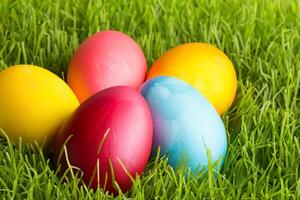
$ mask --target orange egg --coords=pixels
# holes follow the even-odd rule
[[[221,51],[217,48],[211,45],[203,43],[188,43],[186,44],[180,45],[168,51],[157,60],[155,62],[151,68],[148,75],[148,79],[158,76],[173,76],[185,81],[194,87],[208,99],[214,106],[217,111],[221,115],[228,110],[233,102],[237,88],[237,80],[235,70],[233,65],[229,58]]]

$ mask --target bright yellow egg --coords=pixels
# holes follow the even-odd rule
[[[40,144],[47,144],[57,132],[65,118],[69,116],[79,105],[79,103],[76,97],[66,83],[53,73],[40,67],[29,65],[19,65],[10,67],[0,72],[0,127],[14,143],[17,143],[21,136],[23,142],[28,143],[36,141]]]
[[[233,65],[229,58],[221,51],[215,47],[211,45],[203,43],[188,43],[176,47],[168,51],[157,60],[155,62],[151,68],[148,75],[148,79],[158,76],[173,76],[179,79],[186,81],[203,94],[214,106],[220,115],[221,115],[228,110],[233,102],[237,88],[237,80],[235,70]]]

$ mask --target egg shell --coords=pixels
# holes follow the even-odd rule
[[[203,43],[187,43],[176,47],[169,50],[155,61],[148,74],[148,79],[158,76],[172,76],[182,80],[188,83],[198,90],[202,94],[212,103],[220,115],[221,115],[229,109],[234,100],[237,88],[237,80],[235,70],[233,65],[229,58],[219,49],[211,45]]]
[[[137,89],[142,84],[145,79],[147,67],[146,60],[142,50],[134,40],[124,33],[109,30],[105,31],[99,32],[87,38],[79,47],[72,58],[68,68],[67,79],[68,84],[74,91],[80,102],[82,102],[92,95],[103,89],[115,86],[128,86]]]
[[[45,148],[49,144],[59,130],[63,122],[79,105],[79,103],[75,95],[66,83],[53,73],[43,68],[30,65],[19,65],[15,66],[9,67],[0,72],[0,127],[6,133],[13,143],[18,143],[20,137],[24,143],[30,143],[37,141],[40,145],[45,144]]]
[[[112,183],[112,175],[110,165],[110,160],[112,164],[114,177],[123,192],[125,192],[131,187],[132,183],[127,172],[135,179],[136,174],[141,174],[147,163],[151,151],[153,132],[151,114],[148,105],[142,96],[135,90],[129,87],[123,86],[117,86],[103,90],[91,97],[80,106],[62,128],[58,136],[56,148],[56,158],[58,158],[63,144],[69,138],[66,147],[69,161],[72,165],[80,168],[83,172],[83,179],[87,185],[91,182],[91,187],[96,189],[99,184],[104,189],[106,172],[107,174],[106,190],[116,193],[116,189]],[[67,166],[64,157],[61,162],[64,171]],[[93,173],[95,169],[95,174],[93,179]],[[99,177],[99,182],[96,178]]]
[[[216,169],[218,170],[225,158],[227,147],[227,140],[225,128],[220,117],[217,112],[207,99],[191,86],[184,82],[172,77],[162,76],[151,79],[144,84],[141,89],[141,93],[147,101],[151,111],[152,115],[154,131],[153,136],[153,144],[152,155],[156,155],[157,148],[160,146],[161,154],[167,154],[169,163],[174,168],[184,165],[188,165],[194,173],[208,166],[208,151],[210,154],[210,161],[216,165]],[[215,162],[219,160],[220,158],[220,162]]]

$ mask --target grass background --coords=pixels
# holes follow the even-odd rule
[[[105,29],[114,29],[127,33],[140,44],[148,60],[148,66],[168,49],[182,43],[194,41],[206,42],[214,45],[221,49],[233,60],[238,76],[238,92],[235,103],[229,112],[222,117],[228,132],[228,154],[222,172],[214,177],[211,171],[203,176],[189,177],[185,179],[183,173],[168,166],[165,159],[157,159],[149,164],[144,175],[136,180],[132,189],[127,194],[121,194],[115,198],[161,199],[300,199],[300,143],[300,97],[299,93],[300,75],[300,0],[251,0],[247,1],[231,0],[224,1],[212,0],[144,0],[94,0],[88,1],[62,0],[0,0],[0,70],[15,64],[28,63],[45,67],[62,77],[66,70],[70,57],[78,45],[89,35]],[[50,170],[49,161],[40,151],[34,151],[30,146],[20,144],[14,147],[3,137],[0,142],[0,199],[104,199],[112,197],[98,190],[94,192],[83,186],[79,187],[80,178],[71,177],[65,182],[57,175],[58,170]]]

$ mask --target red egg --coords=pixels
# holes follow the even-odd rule
[[[147,69],[147,63],[143,51],[134,40],[127,35],[123,33],[115,31],[102,31],[104,32],[99,32],[89,37],[79,46],[71,60],[71,62],[68,68],[67,79],[68,84],[73,90],[80,102],[82,102],[92,95],[103,89],[115,86],[128,86],[137,89],[143,82],[145,78]]]
[[[95,189],[99,185],[109,191],[115,193],[117,191],[112,182],[113,178],[118,184],[122,191],[125,192],[131,187],[132,183],[130,176],[134,177],[142,173],[148,161],[151,149],[153,132],[151,114],[147,104],[142,96],[132,88],[124,86],[118,86],[106,89],[96,94],[83,103],[64,124],[60,131],[55,149],[56,158],[58,158],[65,140],[66,142],[67,155],[71,165],[80,168],[83,173],[83,180],[87,185],[91,182],[91,187]],[[63,171],[68,167],[65,160],[66,154],[63,154],[61,161]]]

